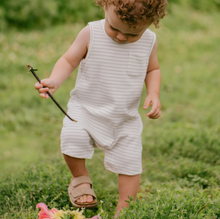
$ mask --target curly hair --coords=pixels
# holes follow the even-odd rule
[[[95,0],[96,4],[102,7],[103,8],[107,8],[112,5],[116,6],[115,7],[115,12],[118,17],[125,23],[126,23],[131,27],[135,27],[141,24],[149,22],[149,21],[154,24],[156,28],[158,28],[160,19],[162,19],[166,14],[166,5],[168,4],[167,0]]]

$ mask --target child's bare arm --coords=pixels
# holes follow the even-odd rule
[[[146,109],[151,105],[152,108],[148,114],[147,112],[147,116],[150,118],[155,119],[159,117],[161,113],[161,106],[159,98],[160,94],[161,76],[160,67],[159,69],[159,64],[157,56],[157,42],[155,42],[155,44],[152,50],[151,56],[150,56],[148,68],[147,73],[145,80],[145,82],[147,90],[147,97],[145,100],[143,108]]]
[[[87,45],[89,44],[90,36],[90,31],[89,26],[86,26],[86,27],[82,29],[73,43],[67,51],[56,63],[49,78],[43,79],[40,84],[36,82],[35,87],[37,89],[40,94],[41,98],[49,98],[48,94],[45,92],[49,91],[52,95],[60,86],[78,66],[80,62],[85,56],[87,52]]]

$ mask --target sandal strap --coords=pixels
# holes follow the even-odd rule
[[[71,181],[71,186],[76,187],[79,185],[86,183],[90,184],[91,186],[92,184],[92,183],[89,177],[90,176],[78,176],[80,177],[72,178]]]
[[[85,187],[82,187],[78,188],[72,189],[72,191],[70,191],[71,195],[75,198],[73,199],[78,199],[80,197],[84,195],[89,195],[93,196],[94,199],[96,199],[96,196],[93,190],[93,189]]]

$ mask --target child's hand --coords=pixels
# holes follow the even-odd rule
[[[36,91],[37,89],[39,93],[42,98],[44,98],[48,99],[49,97],[50,96],[46,93],[49,91],[52,95],[57,89],[56,85],[54,81],[54,80],[47,78],[42,80],[41,79],[41,83],[37,82],[34,87],[35,87]]]
[[[143,109],[147,109],[150,105],[152,107],[149,113],[146,114],[149,118],[154,119],[156,119],[160,117],[161,113],[161,106],[159,98],[157,94],[153,95],[151,95],[149,94],[145,100],[143,107]]]

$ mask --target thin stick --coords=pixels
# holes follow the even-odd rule
[[[53,101],[65,115],[71,120],[75,122],[77,122],[77,121],[71,118],[59,104],[50,93],[48,90],[47,92],[46,92]],[[35,69],[29,65],[27,65],[28,70],[29,68],[29,73],[31,70],[31,72],[37,80],[40,84],[41,82],[41,81],[34,71],[38,69]]]

